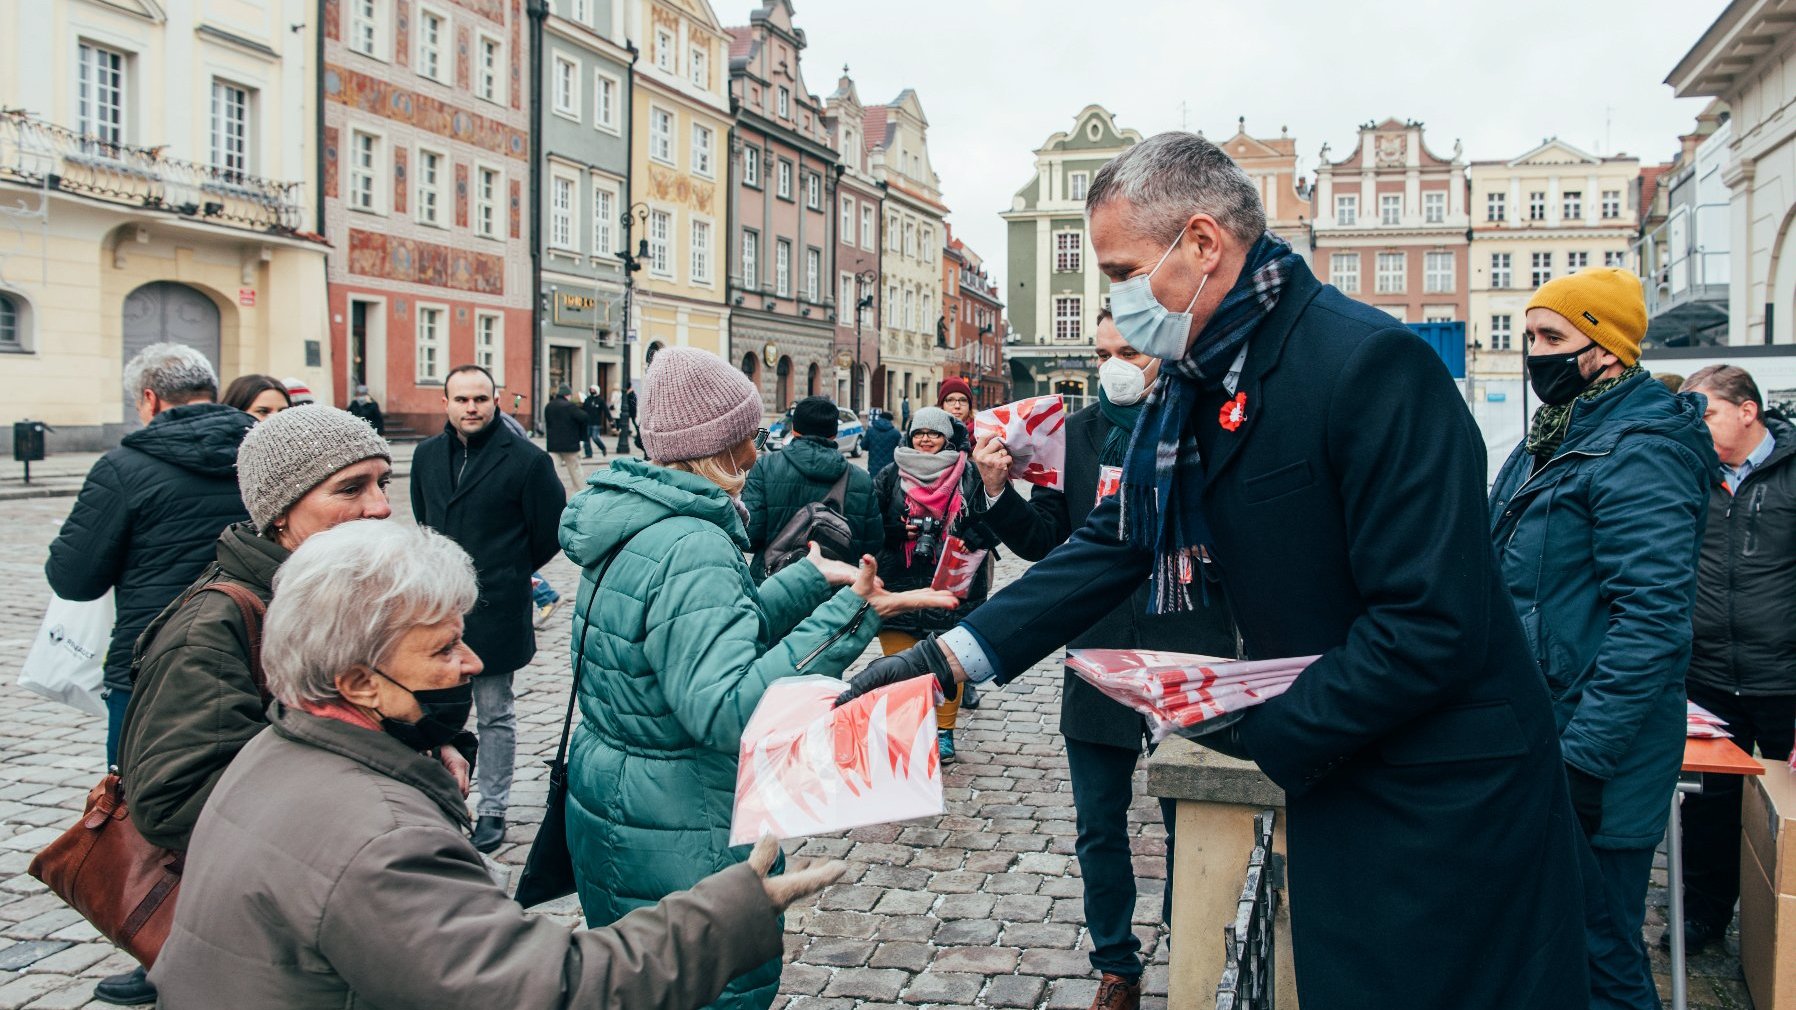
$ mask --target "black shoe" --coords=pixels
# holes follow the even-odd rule
[[[1683,925],[1686,955],[1694,954],[1711,943],[1720,941],[1726,929],[1716,927],[1705,922],[1687,919]],[[1671,950],[1671,932],[1668,927],[1661,935],[1659,945],[1662,950]]]
[[[981,706],[975,685],[971,681],[964,683],[961,704],[961,708],[969,710],[976,710]]]
[[[94,997],[103,1002],[116,1005],[142,1005],[154,1003],[159,998],[155,986],[148,982],[146,969],[140,966],[132,971],[104,978],[95,986]]]
[[[483,816],[478,817],[472,836],[472,843],[478,851],[489,854],[496,850],[504,841],[506,822],[503,816]]]

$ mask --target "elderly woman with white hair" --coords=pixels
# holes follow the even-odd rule
[[[356,522],[314,535],[279,571],[265,634],[271,726],[242,750],[211,796],[197,826],[170,937],[151,973],[165,1010],[229,1007],[337,1008],[353,1006],[425,1010],[446,1007],[692,1009],[714,998],[733,976],[781,953],[780,911],[841,876],[840,862],[766,878],[777,848],[767,841],[748,864],[723,871],[601,930],[576,930],[525,913],[493,880],[468,838],[469,816],[456,781],[428,751],[461,732],[471,706],[464,688],[482,664],[462,640],[463,616],[477,601],[475,572],[465,551],[438,533],[397,524]]]

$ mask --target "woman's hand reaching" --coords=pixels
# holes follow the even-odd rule
[[[824,576],[829,586],[836,588],[853,584],[856,580],[859,573],[856,567],[845,562],[825,558],[815,542],[809,542],[807,560]]]
[[[900,593],[887,592],[877,574],[877,563],[871,555],[863,555],[858,573],[851,584],[851,589],[869,603],[882,619],[898,614],[920,610],[943,609],[955,609],[960,601],[952,593],[929,589],[918,589]]]

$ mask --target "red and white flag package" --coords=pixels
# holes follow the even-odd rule
[[[1064,489],[1065,439],[1066,414],[1063,399],[1058,394],[1030,398],[978,412],[975,417],[974,441],[991,433],[999,433],[1013,460],[1009,476],[1033,484],[1060,490]]]
[[[931,585],[931,589],[950,592],[962,601],[966,600],[972,584],[987,556],[988,551],[971,549],[958,537],[949,535],[944,538],[937,567]]]
[[[834,702],[844,689],[842,681],[820,676],[777,679],[765,692],[742,735],[730,845],[751,844],[765,834],[784,839],[840,831],[859,826],[943,814],[944,804],[935,729],[935,679],[923,676],[874,691],[836,709]]]
[[[1687,737],[1702,739],[1731,738],[1731,734],[1725,731],[1726,722],[1692,701],[1687,701]]]
[[[1104,694],[1145,716],[1150,721],[1152,739],[1157,742],[1174,733],[1200,738],[1209,720],[1245,710],[1283,693],[1316,656],[1258,661],[1236,661],[1198,655],[1149,650],[1075,649],[1068,652],[1068,666]]]

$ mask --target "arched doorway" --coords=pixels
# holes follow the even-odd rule
[[[808,366],[807,375],[806,396],[814,396],[818,394],[819,368],[818,364],[814,362]]]
[[[216,373],[220,371],[221,325],[220,311],[214,302],[198,289],[176,282],[158,281],[141,286],[125,297],[122,310],[122,366],[149,345],[171,341],[192,347],[205,355]],[[124,419],[127,430],[142,426],[136,414],[136,397],[126,397]]]
[[[790,357],[782,355],[778,360],[776,372],[777,378],[775,412],[782,413],[794,402],[793,391],[792,364]]]

